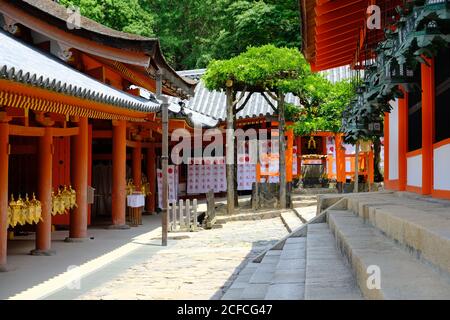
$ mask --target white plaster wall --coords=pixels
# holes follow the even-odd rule
[[[410,186],[421,187],[422,185],[422,155],[418,155],[416,156],[407,158],[407,185]]]
[[[391,101],[391,105],[393,109],[389,115],[389,157],[388,180],[397,180],[399,176],[398,173],[398,163],[399,165],[398,156],[398,99],[394,100],[396,101]]]
[[[434,150],[434,190],[450,190],[450,144],[439,147]]]

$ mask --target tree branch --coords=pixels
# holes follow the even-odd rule
[[[268,103],[272,109],[273,109],[276,113],[277,109],[266,95],[263,91],[261,94],[263,97]],[[276,98],[275,100],[277,100]]]
[[[247,90],[247,86],[246,85],[243,89],[239,98],[233,102],[233,108],[236,107],[239,102],[243,99],[245,95]]]
[[[243,103],[239,108],[236,108],[235,114],[240,113],[238,112],[242,111],[249,101],[254,92],[250,92],[246,99]]]
[[[266,88],[266,92],[269,96],[271,98],[274,100],[278,100],[278,97],[269,90]]]

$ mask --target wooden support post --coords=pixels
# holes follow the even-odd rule
[[[38,198],[41,202],[42,208],[42,215],[41,213],[42,220],[36,225],[36,249],[31,251],[31,255],[46,256],[52,255],[55,253],[51,249],[52,216],[52,174],[53,152],[53,141],[52,128],[46,126],[44,136],[39,137],[39,145],[38,158],[39,156],[38,190],[37,194]]]
[[[167,246],[168,236],[168,209],[169,197],[168,174],[169,148],[169,142],[168,119],[168,109],[169,105],[167,100],[164,96],[163,101],[161,106],[162,110],[162,176],[162,207],[162,246]]]
[[[147,211],[151,213],[154,213],[156,209],[156,200],[155,202],[156,196],[156,158],[155,149],[153,146],[147,149],[147,174],[149,185],[150,186],[149,191],[151,194],[147,196]]]
[[[435,95],[434,66],[434,59],[425,59],[429,65],[421,64],[422,84],[422,194],[427,195],[431,194],[433,189],[433,155],[434,129]]]
[[[404,98],[398,100],[398,156],[399,165],[398,168],[398,187],[399,191],[406,191],[407,175],[407,159],[406,155],[407,151],[407,136],[408,116],[408,93],[403,89]]]
[[[342,146],[342,138],[340,134],[336,134],[335,138],[336,158],[336,178],[338,190],[341,193],[343,190],[343,185],[345,182],[345,171],[346,163],[345,154],[343,153]]]
[[[358,193],[359,191],[359,161],[360,143],[359,139],[356,143],[355,148],[355,159],[354,180],[354,193]]]
[[[226,88],[227,104],[227,118],[226,141],[226,168],[227,190],[227,213],[230,215],[234,214],[235,206],[235,199],[234,190],[235,186],[234,175],[235,156],[234,143],[234,126],[233,93],[233,89],[230,85]]]
[[[278,100],[278,118],[279,150],[279,181],[280,185],[279,194],[279,201],[281,209],[287,209],[287,196],[286,173],[286,157],[285,153],[286,151],[285,128],[285,97],[283,93],[279,93]]]
[[[141,141],[136,141],[136,145],[133,149],[132,156],[132,168],[133,182],[137,190],[140,190],[142,183],[142,145]]]
[[[300,136],[296,138],[297,152],[297,174],[301,179],[301,173],[302,155],[302,145],[301,140],[302,142],[302,136],[301,138]]]
[[[7,242],[8,220],[8,187],[9,155],[9,124],[6,122],[0,122],[0,271],[8,271],[7,262]]]
[[[112,221],[113,225],[109,228],[116,229],[127,229],[130,227],[126,223],[126,120],[117,120],[113,125],[113,162],[112,185]]]
[[[390,158],[390,153],[389,149],[390,143],[390,122],[389,117],[390,113],[386,112],[384,116],[384,178],[385,186],[389,180],[389,176]]]
[[[79,135],[71,137],[71,180],[76,193],[76,200],[77,206],[70,214],[70,227],[69,236],[65,242],[80,241],[87,238],[88,212],[87,194],[88,184],[88,138],[89,132],[88,119],[82,116],[79,120]]]

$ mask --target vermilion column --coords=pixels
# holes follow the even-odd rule
[[[8,168],[9,154],[8,150],[9,140],[9,127],[8,123],[0,121],[0,271],[6,271],[7,255],[7,235],[8,223],[7,221],[8,217],[7,213],[8,205]]]
[[[88,155],[89,151],[88,140],[89,131],[88,120],[85,116],[79,119],[79,134],[71,138],[71,181],[76,192],[77,202],[77,207],[70,213],[70,228],[69,237],[65,241],[79,241],[87,238],[88,212],[87,196],[88,180]]]
[[[136,187],[136,188],[140,189],[142,182],[142,150],[141,143],[140,141],[136,141],[136,145],[133,149],[132,158],[132,166],[133,182]]]
[[[152,213],[155,212],[156,208],[155,198],[156,192],[156,156],[155,149],[153,146],[147,149],[147,172],[148,180],[150,188],[149,190],[151,194],[147,197],[147,211]]]
[[[422,194],[427,195],[432,193],[433,185],[433,152],[434,130],[434,113],[435,97],[434,74],[434,59],[425,59],[429,65],[421,64],[422,84]]]
[[[398,168],[398,178],[399,176],[398,187],[399,191],[403,191],[406,190],[407,176],[407,159],[406,155],[407,151],[407,142],[408,108],[408,93],[403,90],[404,98],[398,100],[398,156],[399,165]]]
[[[389,152],[390,138],[390,130],[389,125],[390,127],[389,120],[389,113],[385,113],[384,118],[384,179],[385,183],[390,180],[389,179],[390,151]]]
[[[337,183],[338,183],[341,188],[343,183],[345,182],[345,155],[343,154],[342,147],[342,138],[340,134],[336,134],[335,138],[336,158],[336,169]]]
[[[301,138],[300,136],[296,138],[297,150],[297,167],[298,165],[297,172],[298,176],[301,177],[301,173],[302,155],[302,146],[301,142],[302,136]]]
[[[38,161],[39,165],[38,174],[38,189],[37,194],[38,198],[41,202],[42,208],[42,221],[37,224],[36,231],[36,249],[30,252],[33,255],[53,255],[55,251],[51,251],[51,245],[52,205],[52,199],[51,195],[52,191],[52,176],[53,148],[53,141],[52,128],[46,126],[44,136],[39,137]]]
[[[130,228],[126,224],[126,121],[123,120],[113,121],[113,152],[112,156],[113,160],[112,187],[112,224],[111,228],[118,229]]]

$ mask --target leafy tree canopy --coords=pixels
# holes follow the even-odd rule
[[[213,90],[225,89],[227,85],[227,80],[232,80],[234,88],[241,89],[246,88],[250,91],[267,91],[267,90],[286,93],[297,91],[297,87],[301,85],[303,80],[310,72],[310,68],[303,56],[297,49],[283,48],[278,48],[273,45],[266,45],[261,47],[249,47],[247,51],[236,57],[226,60],[215,60],[210,63],[205,74],[202,79],[208,89]]]
[[[72,6],[79,7],[82,15],[92,19],[111,28],[121,31],[146,36],[154,36],[153,27],[155,23],[154,14],[144,10],[140,0],[60,0],[59,3],[66,6]]]
[[[308,80],[306,86],[302,87],[303,91],[299,95],[303,108],[297,108],[297,112],[291,112],[295,115],[289,120],[295,121],[294,130],[296,135],[308,135],[313,132],[322,131],[340,132],[342,124],[342,114],[346,107],[354,96],[354,91],[352,83],[346,80],[333,84],[319,75],[312,75]]]
[[[154,0],[150,1],[138,0],[60,0],[60,4],[79,6],[82,14],[112,28],[122,31],[134,33],[146,36],[157,36],[160,40],[164,54],[173,67],[178,70],[206,67],[211,60],[218,59],[228,59],[241,53],[249,46],[259,46],[267,44],[290,47],[299,49],[301,44],[299,4],[297,0]]]

